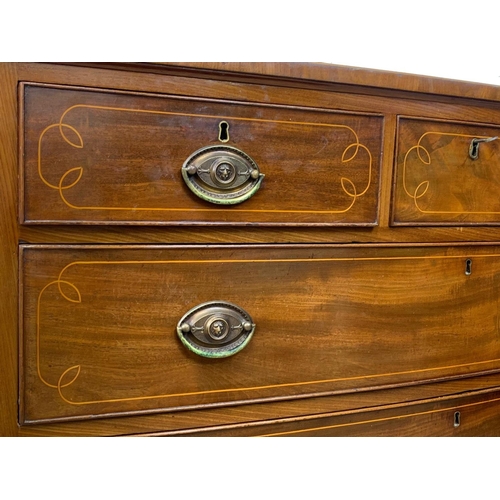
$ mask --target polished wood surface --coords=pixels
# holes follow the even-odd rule
[[[197,224],[281,224],[373,225],[377,223],[380,161],[383,119],[375,116],[303,109],[287,106],[251,105],[228,101],[96,92],[28,85],[22,87],[23,125],[22,143],[24,204],[20,209],[23,223],[54,223]],[[265,176],[261,189],[250,199],[237,205],[225,206],[208,203],[189,191],[181,176],[181,167],[193,153],[207,146],[237,148],[250,156]],[[228,127],[227,138],[221,139],[219,126],[223,121]]]
[[[0,232],[0,322],[0,435],[259,435],[285,433],[297,435],[500,435],[496,400],[500,384],[498,341],[498,219],[494,214],[426,215],[414,210],[415,199],[434,211],[495,212],[497,143],[480,145],[480,158],[461,171],[462,139],[440,139],[422,143],[439,169],[424,169],[408,154],[408,192],[419,195],[412,198],[401,187],[404,156],[433,125],[442,133],[495,135],[500,123],[500,95],[497,87],[325,65],[266,63],[178,63],[0,64]],[[323,221],[317,213],[298,220],[294,215],[220,218],[162,217],[148,213],[78,209],[71,216],[58,191],[41,182],[38,170],[38,141],[44,129],[59,122],[62,112],[86,95],[106,106],[145,105],[155,110],[180,106],[182,113],[225,115],[306,124],[270,130],[246,125],[244,141],[236,134],[231,138],[251,155],[266,158],[269,168],[261,191],[242,205],[263,203],[268,212],[276,207],[321,209],[341,200],[340,194],[329,197],[343,176],[357,187],[366,181],[366,164],[336,170],[332,179],[323,170],[331,157],[341,158],[346,146],[324,135],[325,149],[314,148],[316,123],[349,125],[373,154],[374,188],[355,201],[359,214]],[[94,206],[165,202],[185,209],[204,206],[173,174],[167,201],[157,189],[151,166],[162,154],[158,143],[164,129],[185,134],[179,144],[167,137],[167,148],[195,150],[188,129],[218,143],[211,130],[179,115],[185,129],[157,119],[96,118],[90,111],[67,122],[82,135],[84,149],[62,144],[54,125],[43,137],[43,174],[55,187],[69,168],[83,167],[81,179],[63,193],[72,204],[86,200]],[[189,308],[222,293],[252,314],[257,325],[255,336],[243,351],[226,360],[204,360],[185,350],[176,337],[175,324]],[[295,153],[312,155],[314,168],[292,183],[278,157],[296,163]],[[263,146],[254,155],[249,135],[272,137],[272,158]],[[185,261],[173,269],[151,263],[161,260]],[[457,406],[461,407],[462,425],[450,427]],[[74,404],[94,398],[121,399],[104,403]],[[425,196],[416,188],[429,180]],[[141,260],[144,265],[122,264],[132,259]],[[123,263],[96,267],[96,261]],[[66,265],[67,280],[57,278]],[[187,198],[176,198],[179,185]],[[129,140],[112,137],[115,130]],[[84,267],[71,262],[91,261]]]
[[[393,218],[394,224],[460,225],[479,224],[500,224],[500,203],[498,199],[498,193],[500,186],[500,166],[498,137],[500,133],[500,127],[467,123],[445,122],[400,118],[398,125],[397,159],[395,189],[394,213]],[[477,139],[490,142],[478,142],[476,148],[477,157],[471,150],[471,143]]]
[[[377,227],[353,229],[338,227],[333,231],[329,228],[285,228],[278,230],[254,226],[250,232],[247,227],[217,228],[205,228],[202,232],[179,226],[164,228],[141,227],[131,228],[65,228],[52,225],[42,229],[24,226],[19,228],[21,240],[34,243],[69,242],[136,243],[153,242],[191,243],[226,242],[230,243],[293,242],[383,242],[496,241],[500,239],[498,228],[460,226],[456,228],[436,227],[429,228],[399,227],[397,231],[391,228],[391,194],[393,187],[394,153],[398,115],[413,116],[436,119],[461,121],[465,119],[482,123],[500,123],[500,105],[486,100],[482,93],[485,87],[481,85],[472,86],[476,91],[476,98],[459,98],[433,94],[429,95],[406,91],[402,95],[376,88],[369,96],[355,88],[332,82],[326,89],[314,80],[306,80],[292,87],[285,87],[278,82],[273,87],[268,80],[266,84],[248,70],[238,82],[228,79],[202,78],[193,69],[189,73],[190,77],[171,68],[162,66],[162,73],[141,71],[139,65],[134,72],[98,67],[92,69],[76,66],[41,64],[32,65],[23,63],[15,66],[19,81],[78,86],[138,92],[164,93],[166,88],[173,95],[244,101],[267,104],[308,107],[340,111],[384,114],[383,154],[381,159],[380,202]],[[427,78],[418,81],[429,81],[428,92],[441,81]],[[393,82],[399,81],[402,75],[393,75]],[[453,88],[455,82],[449,82],[449,88]]]
[[[22,247],[23,324],[23,421],[34,422],[61,418],[94,416],[115,413],[273,400],[336,391],[350,392],[389,384],[410,385],[416,381],[445,379],[454,376],[500,369],[500,338],[497,321],[498,286],[492,284],[500,273],[498,247],[473,248],[361,248],[354,246],[306,248],[288,247],[178,247],[87,247]],[[256,324],[256,333],[243,351],[227,359],[205,359],[190,352],[181,344],[175,332],[178,320],[194,306],[215,300],[233,303],[249,312]]]
[[[99,418],[31,424],[27,423],[19,428],[19,434],[23,436],[58,435],[67,436],[82,435],[97,436],[158,434],[174,432],[193,432],[193,430],[208,430],[214,426],[228,427],[254,425],[285,419],[297,420],[302,417],[341,412],[353,412],[363,413],[365,408],[382,408],[388,405],[411,406],[422,401],[433,400],[437,401],[472,391],[484,394],[496,391],[500,385],[500,374],[490,374],[486,373],[476,377],[461,376],[448,381],[428,381],[405,387],[391,385],[378,387],[377,390],[369,390],[346,394],[340,391],[331,395],[323,395],[313,394],[309,397],[304,397],[283,401],[270,401],[265,404],[254,404],[217,407],[204,406],[203,409],[186,409],[179,411],[166,412],[159,410],[143,416],[123,414],[116,418]],[[392,435],[389,430],[385,435]]]
[[[327,88],[332,86],[348,88],[355,93],[375,94],[390,90],[393,95],[395,91],[400,91],[426,94],[428,98],[436,95],[474,98],[500,101],[500,92],[498,86],[432,77],[387,71],[320,63],[293,63],[271,62],[260,63],[220,62],[210,62],[126,63],[71,63],[80,66],[106,67],[110,69],[162,74],[175,74],[200,78],[204,77],[222,80],[239,81],[250,75],[255,79],[282,85],[315,86],[323,85]]]
[[[18,430],[17,418],[18,406],[18,308],[18,228],[16,223],[17,213],[17,135],[16,131],[17,115],[17,101],[16,97],[17,85],[16,65],[0,64],[0,192],[0,321],[1,326],[0,347],[0,435],[15,435]]]
[[[328,415],[315,415],[300,419],[284,419],[272,422],[260,422],[248,425],[214,427],[195,431],[181,431],[157,434],[169,436],[245,436],[290,437],[294,436],[309,437],[351,436],[364,437],[374,437],[388,435],[395,435],[399,437],[423,436],[427,437],[446,436],[453,437],[466,436],[497,437],[500,423],[500,392],[487,391],[485,395],[471,394],[459,397],[443,398],[438,401],[427,401],[409,405],[397,404],[384,407],[366,408],[357,411],[339,412]]]

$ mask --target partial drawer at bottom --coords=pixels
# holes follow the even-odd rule
[[[458,397],[438,398],[434,400],[418,403],[397,404],[365,409],[284,419],[268,422],[216,427],[180,432],[165,433],[160,435],[215,436],[244,436],[289,437],[294,436],[313,437],[344,436],[375,437],[450,436],[500,436],[500,389],[494,392]]]
[[[393,388],[500,372],[499,298],[500,278],[500,248],[495,246],[417,247],[391,247],[351,245],[225,246],[107,246],[21,245],[20,425],[232,406]]]

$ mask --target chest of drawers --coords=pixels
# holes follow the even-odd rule
[[[496,87],[322,65],[294,64],[4,64],[0,65],[1,244],[1,434],[9,435],[500,435],[500,204],[498,200],[500,156],[500,95]]]

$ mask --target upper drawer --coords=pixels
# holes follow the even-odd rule
[[[379,172],[383,126],[383,117],[376,115],[337,112],[329,110],[215,100],[24,84],[21,88],[21,134],[22,164],[21,223],[110,224],[178,224],[346,225],[372,226],[377,224],[379,190]]]
[[[397,158],[393,210],[393,225],[498,225],[500,221],[500,139],[493,139],[500,136],[500,126],[426,120],[400,117],[398,123]]]

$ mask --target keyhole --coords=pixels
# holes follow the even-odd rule
[[[219,124],[219,141],[222,142],[228,142],[229,140],[229,124],[225,121],[221,121]]]
[[[460,426],[460,422],[461,416],[459,411],[456,411],[454,414],[454,427],[458,427]]]
[[[475,140],[473,139],[471,143],[470,150],[470,155],[471,159],[476,160],[478,159],[479,151],[479,143]]]
[[[471,270],[472,265],[472,261],[471,259],[467,259],[466,261],[465,270],[465,275],[469,276],[470,274],[471,276],[472,268]]]

